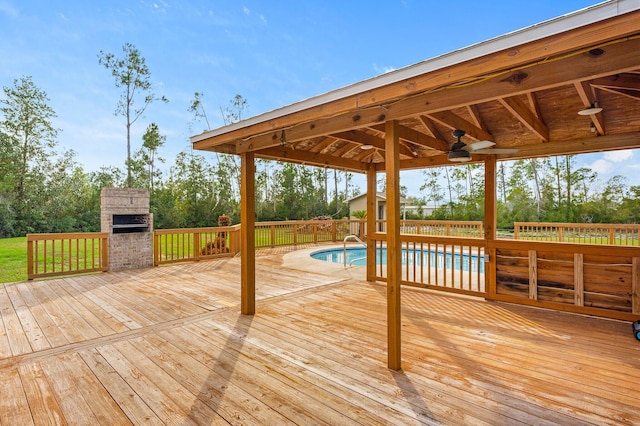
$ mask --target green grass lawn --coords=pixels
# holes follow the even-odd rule
[[[26,237],[19,237],[17,238],[0,239],[0,283],[23,281],[27,279],[27,248]]]

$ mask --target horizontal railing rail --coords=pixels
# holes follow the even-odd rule
[[[403,235],[401,236],[402,250],[402,284],[469,295],[486,296],[485,275],[485,263],[484,240],[472,238],[427,236],[419,235]],[[386,234],[376,233],[373,237],[378,261],[376,265],[376,280],[386,281],[387,277],[386,264]]]
[[[234,256],[240,251],[239,236],[240,224],[228,227],[189,228],[181,229],[163,229],[154,231],[154,265],[159,265],[187,261],[197,261],[203,259]]]
[[[273,247],[287,245],[294,245],[325,242],[340,242],[348,235],[356,235],[362,239],[366,234],[366,220],[344,220],[321,220],[297,221],[259,222],[255,223],[255,248]]]
[[[640,225],[636,224],[608,224],[574,223],[520,222],[514,222],[514,239],[544,241],[565,242],[587,244],[602,244],[632,246],[638,246],[640,243]]]
[[[450,221],[428,220],[400,220],[400,230],[401,234],[414,234],[421,235],[466,237],[473,238],[483,238],[483,222],[479,221]],[[379,232],[386,232],[386,220],[377,220],[376,230]]]
[[[107,271],[108,267],[108,233],[58,233],[54,234],[27,234],[27,280],[39,278]]]

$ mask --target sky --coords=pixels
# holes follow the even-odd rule
[[[206,129],[202,123],[194,124],[194,116],[188,109],[196,91],[202,93],[204,106],[212,128],[223,126],[220,110],[226,108],[237,93],[245,98],[249,106],[242,118],[247,118],[413,64],[596,4],[594,0],[544,0],[519,4],[510,0],[452,0],[448,1],[410,0],[239,1],[207,0],[180,1],[168,0],[55,1],[0,0],[0,86],[11,87],[21,76],[31,76],[36,86],[46,92],[57,115],[53,125],[61,130],[58,136],[58,150],[73,149],[78,162],[87,171],[97,170],[100,166],[113,165],[124,169],[126,154],[126,131],[124,118],[113,115],[121,92],[115,87],[113,76],[97,62],[101,51],[122,56],[122,45],[132,43],[140,51],[150,70],[154,94],[168,97],[169,103],[154,102],[132,129],[132,151],[139,149],[144,131],[149,123],[155,122],[168,140],[160,152],[170,166],[177,153],[190,148],[189,137]],[[640,151],[621,151],[580,157],[581,164],[597,171],[602,182],[617,173],[626,175],[631,184],[640,184],[640,174],[636,164]],[[401,174],[401,184],[408,187],[409,195],[420,195],[421,171],[412,171]],[[364,192],[367,178],[356,174],[355,182]],[[215,154],[203,152],[204,157],[213,160]]]

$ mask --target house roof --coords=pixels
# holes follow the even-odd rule
[[[640,147],[640,54],[640,4],[635,0],[610,0],[600,4],[367,80],[192,137],[193,148],[228,153],[253,152],[259,157],[362,172],[372,164],[383,171],[385,159],[384,122],[390,120],[398,120],[401,143],[401,168],[408,169],[447,164],[447,154],[455,140],[451,131],[457,128],[466,132],[461,142],[488,140],[495,142],[497,148],[517,149],[517,152],[497,154],[499,159],[533,157]],[[596,102],[605,110],[595,115],[583,116],[576,113]],[[473,153],[473,161],[483,161],[485,154]],[[365,144],[374,149],[362,149]]]
[[[376,192],[376,195],[378,199],[385,200],[386,202],[387,197],[386,193],[382,192]],[[349,199],[346,201],[348,202],[365,197],[366,197],[367,193],[363,193]],[[400,197],[400,202],[401,204],[405,204],[409,202],[406,198]]]

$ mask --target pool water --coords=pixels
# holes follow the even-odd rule
[[[415,257],[413,249],[402,249],[402,265],[413,265],[420,266],[429,264],[439,267],[453,268],[456,270],[470,271],[477,272],[479,267],[481,273],[484,273],[484,268],[483,255],[478,260],[478,255],[472,255],[456,253],[454,254],[442,251],[427,251],[415,250]],[[315,259],[340,264],[344,264],[344,249],[337,249],[323,250],[312,253],[311,257]],[[366,247],[346,248],[346,264],[356,266],[366,266]],[[387,260],[387,256],[386,247],[381,250],[376,250],[376,264],[386,264]]]

